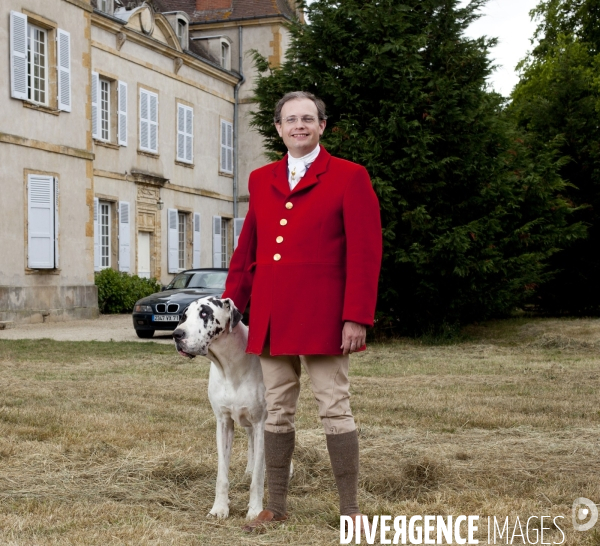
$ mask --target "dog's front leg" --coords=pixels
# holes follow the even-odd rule
[[[248,442],[247,465],[245,471],[245,475],[252,475],[254,467],[254,428],[250,426],[251,427],[245,427],[247,434],[248,438]]]
[[[229,484],[228,476],[230,461],[230,457],[234,434],[234,423],[230,416],[226,415],[219,415],[217,418],[217,433],[218,471],[216,484],[215,499],[213,506],[208,516],[214,516],[218,518],[226,518],[229,514],[229,500],[228,496]]]
[[[264,440],[264,422],[253,425],[253,444],[254,450],[252,478],[250,489],[249,509],[247,515],[247,519],[254,519],[262,511],[264,491],[265,473]]]

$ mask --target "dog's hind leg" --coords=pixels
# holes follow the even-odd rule
[[[262,510],[263,503],[265,476],[264,439],[264,423],[262,422],[254,425],[252,430],[253,434],[253,447],[254,445],[252,479],[250,489],[249,509],[246,517],[248,520],[255,519]]]
[[[217,416],[217,433],[218,471],[216,485],[215,500],[212,509],[207,516],[214,516],[218,518],[226,518],[229,514],[229,500],[228,496],[229,486],[228,471],[229,473],[230,457],[234,434],[234,423],[230,416],[221,414]]]
[[[253,428],[254,427],[250,426],[245,428],[248,438],[248,444],[247,465],[245,471],[245,475],[250,475],[253,473],[254,463],[254,435]]]

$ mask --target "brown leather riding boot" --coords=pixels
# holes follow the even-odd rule
[[[340,506],[340,515],[355,515],[360,514],[357,499],[359,464],[359,454],[358,435],[356,430],[347,433],[326,435],[328,449],[333,472],[338,490]]]
[[[266,509],[272,512],[278,518],[286,515],[286,503],[290,473],[290,466],[295,445],[295,431],[284,433],[272,433],[265,430],[264,437],[264,443],[266,470],[268,491],[268,500]]]

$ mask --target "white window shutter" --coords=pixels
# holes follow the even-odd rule
[[[158,152],[158,98],[156,94],[150,94],[149,97],[150,131],[150,150],[153,152]]]
[[[235,218],[234,221],[234,249],[237,248],[239,237],[241,233],[244,221],[244,218]]]
[[[55,232],[54,180],[51,176],[29,175],[28,180],[28,267],[38,269],[53,269],[55,262],[55,246],[54,242]]]
[[[187,108],[185,112],[185,151],[186,159],[189,163],[193,163],[193,108]]]
[[[148,92],[140,88],[140,149],[145,150],[149,150],[149,104],[149,97]]]
[[[59,194],[58,179],[53,177],[54,193],[54,267],[57,268],[59,267]]]
[[[119,235],[119,271],[128,272],[130,271],[131,256],[130,245],[130,202],[119,201]]]
[[[58,64],[57,68],[58,74],[58,109],[64,111],[71,112],[71,60],[70,33],[59,28],[57,31],[58,52],[57,50]]]
[[[217,268],[221,268],[222,264],[222,248],[221,244],[222,228],[222,220],[220,216],[213,216],[213,267]]]
[[[178,273],[179,269],[179,243],[178,220],[178,213],[177,209],[167,209],[168,220],[168,273]]]
[[[127,83],[122,81],[118,81],[118,97],[117,101],[118,123],[118,144],[122,146],[127,146],[127,91],[128,93]]]
[[[185,154],[185,108],[182,104],[177,104],[177,159],[180,161],[186,161]]]
[[[189,163],[193,163],[193,109],[187,106],[177,104],[177,160]]]
[[[200,228],[201,217],[199,213],[194,213],[193,218],[193,259],[192,268],[200,268],[200,242],[201,240],[200,233],[201,235]]]
[[[99,199],[94,197],[94,271],[100,271],[100,237],[99,214]]]
[[[226,124],[227,132],[226,130],[227,136],[227,172],[233,173],[233,126],[230,122]]]
[[[27,91],[27,16],[18,12],[10,11],[10,64],[11,86],[11,97],[25,100],[28,98]]]
[[[95,72],[92,72],[91,91],[92,121],[92,134],[93,138],[100,138],[99,110],[99,74]]]
[[[220,156],[221,170],[225,172],[227,169],[227,150],[226,146],[227,138],[227,125],[225,121],[221,120],[221,152]]]

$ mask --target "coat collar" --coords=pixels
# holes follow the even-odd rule
[[[321,151],[306,173],[293,190],[290,190],[288,179],[287,164],[287,154],[279,161],[274,164],[273,173],[273,178],[272,183],[276,189],[286,196],[291,195],[317,184],[319,180],[318,176],[327,170],[331,155],[326,150],[322,145]]]

